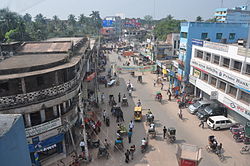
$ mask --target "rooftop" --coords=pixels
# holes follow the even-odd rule
[[[22,45],[18,51],[18,54],[22,54],[43,53],[67,53],[69,49],[70,49],[72,45],[71,41],[47,41],[43,42],[26,42]]]
[[[13,70],[18,69],[30,68],[30,70],[36,70],[34,69],[36,66],[36,69],[41,69],[41,67],[45,65],[48,66],[52,66],[57,64],[61,64],[66,61],[65,60],[68,54],[64,53],[65,54],[29,54],[19,55],[13,56],[4,60],[0,62],[0,75],[2,74],[4,70],[10,70],[12,71],[8,71],[13,73]],[[5,74],[9,74],[11,73],[7,73]],[[17,70],[16,72],[18,72]]]
[[[45,40],[48,41],[55,41],[59,42],[57,41],[61,42],[68,41],[72,41],[74,45],[75,44],[79,42],[79,41],[83,39],[83,37],[65,37],[61,38],[52,38]]]
[[[0,137],[1,137],[10,130],[16,121],[16,120],[22,116],[21,114],[0,114]]]

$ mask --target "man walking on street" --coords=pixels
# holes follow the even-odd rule
[[[132,159],[133,161],[134,155],[135,149],[136,151],[135,145],[132,145],[130,148],[131,161]]]
[[[103,111],[103,117],[105,123],[106,120],[106,110]]]
[[[199,126],[200,128],[201,126],[204,130],[204,120],[201,120]]]
[[[118,97],[118,101],[120,104],[121,100],[121,95],[119,91]]]
[[[131,142],[132,134],[132,130],[130,129],[128,133],[128,140],[130,144]]]
[[[85,150],[85,143],[83,139],[80,143],[80,146],[83,153]]]
[[[131,130],[134,128],[134,124],[132,120],[131,120],[129,124],[129,130],[133,131]]]
[[[166,138],[166,134],[167,130],[165,126],[164,125],[163,132],[163,139],[165,139]]]
[[[167,94],[169,95],[169,101],[171,101],[171,95],[172,95],[169,87]]]
[[[153,82],[154,88],[156,84],[156,81],[154,79]]]
[[[164,85],[162,81],[161,86],[161,90],[163,90]]]
[[[128,149],[127,150],[125,154],[125,162],[128,163],[129,161],[129,157],[130,153]]]

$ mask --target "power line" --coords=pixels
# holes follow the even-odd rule
[[[22,9],[19,11],[17,12],[20,13],[24,12],[36,6],[45,1],[47,0],[40,0],[37,2],[32,4],[26,8]]]

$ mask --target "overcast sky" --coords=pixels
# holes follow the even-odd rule
[[[33,17],[34,16],[39,13],[41,13],[48,18],[50,18],[55,15],[62,19],[66,19],[69,14],[73,14],[77,16],[81,14],[88,15],[94,10],[100,11],[101,17],[110,16],[114,15],[118,13],[124,13],[125,17],[143,17],[148,14],[154,16],[158,19],[165,17],[169,14],[173,15],[177,19],[185,19],[191,21],[195,20],[196,16],[201,16],[202,18],[207,19],[212,17],[215,9],[221,7],[221,0],[0,0],[0,8],[5,8],[7,7],[11,10],[19,13],[23,15],[26,13],[30,13]],[[241,5],[245,5],[248,0],[224,0],[223,7],[230,8]]]

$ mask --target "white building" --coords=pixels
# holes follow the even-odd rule
[[[214,99],[228,108],[228,113],[232,116],[237,120],[243,123],[250,119],[250,106],[249,108],[250,100],[250,51],[247,52],[247,50],[241,46],[217,43],[205,41],[201,41],[199,42],[193,43],[192,52],[190,75],[190,83],[195,86],[194,92],[196,96],[202,96],[206,98]]]

